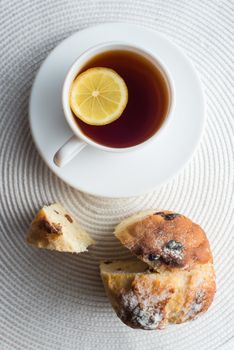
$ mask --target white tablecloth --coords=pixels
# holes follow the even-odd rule
[[[233,331],[231,316],[233,312],[233,292],[231,285],[233,278],[233,212],[233,126],[234,66],[233,61],[234,1],[133,0],[129,1],[83,0],[1,0],[0,5],[0,126],[0,163],[1,167],[0,184],[1,220],[0,253],[1,274],[0,279],[0,350],[32,349],[49,350],[56,349],[69,350],[78,349],[125,350],[213,349],[230,348],[230,341]],[[100,23],[110,21],[120,21],[140,24],[154,29],[164,34],[183,49],[193,62],[202,79],[206,95],[208,120],[202,141],[192,160],[177,177],[152,193],[136,198],[114,200],[93,197],[74,190],[55,177],[43,162],[36,150],[29,131],[28,116],[28,99],[33,79],[40,65],[49,52],[62,40],[77,30]],[[137,331],[127,328],[115,316],[107,300],[98,273],[98,261],[105,257],[125,257],[129,254],[119,246],[112,234],[113,227],[123,218],[137,211],[153,207],[167,208],[186,214],[203,226],[210,240],[214,254],[218,289],[213,305],[207,313],[196,321],[157,332]],[[60,201],[73,213],[98,242],[89,254],[75,255],[54,253],[30,248],[25,244],[25,232],[35,212],[42,204]]]

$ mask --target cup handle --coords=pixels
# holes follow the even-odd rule
[[[73,135],[65,144],[61,146],[61,147],[55,154],[53,160],[55,164],[59,167],[63,167],[65,165],[74,158],[76,154],[80,152],[87,144],[84,142],[78,139],[77,136]]]

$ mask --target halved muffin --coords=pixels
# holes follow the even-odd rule
[[[150,330],[163,328],[168,324],[181,323],[195,318],[200,314],[206,311],[212,302],[216,288],[213,259],[208,240],[202,228],[183,215],[169,211],[158,211],[152,210],[136,214],[122,221],[115,229],[115,235],[120,241],[136,258],[132,260],[112,262],[105,262],[100,265],[101,276],[108,296],[112,305],[118,316],[123,322],[131,327]]]
[[[146,330],[152,330],[164,328],[168,324],[172,324],[181,323],[195,318],[200,314],[205,312],[212,302],[215,290],[215,277],[212,263],[202,264],[197,264],[194,268],[189,271],[177,268],[172,271],[159,268],[158,272],[151,272],[147,264],[135,258],[130,260],[110,262],[108,261],[101,263],[100,270],[105,289],[111,303],[118,317],[127,325],[133,328],[138,328]]]
[[[212,254],[210,248],[209,242],[205,233],[200,226],[196,224],[184,215],[169,211],[150,211],[136,214],[122,221],[115,229],[115,235],[125,247],[129,249],[131,253],[148,264],[152,268],[157,270],[158,267],[173,268],[177,267],[187,269],[191,268],[197,262],[203,263],[213,262]]]

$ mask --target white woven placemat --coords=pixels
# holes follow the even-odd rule
[[[233,140],[233,98],[234,94],[233,33],[233,1],[169,1],[149,0],[145,1],[65,0],[1,0],[0,5],[0,94],[0,121],[1,125],[0,140],[1,169],[0,196],[1,208],[0,265],[1,269],[0,284],[0,350],[33,349],[47,350],[62,349],[68,350],[77,349],[125,350],[213,349],[230,348],[230,339],[233,333],[233,325],[231,315],[233,311],[233,263]],[[206,94],[208,119],[204,136],[195,156],[177,178],[150,194],[136,198],[115,200],[93,197],[72,189],[55,177],[42,161],[33,144],[28,125],[28,100],[31,86],[37,70],[45,57],[60,41],[72,33],[85,27],[107,21],[121,21],[141,24],[163,33],[182,48],[194,63],[201,77]],[[201,318],[193,322],[158,332],[137,331],[127,328],[115,316],[106,298],[98,273],[98,261],[105,257],[126,257],[127,253],[122,249],[112,236],[113,227],[123,218],[137,211],[153,207],[168,208],[186,214],[203,226],[207,233],[213,249],[217,276],[218,291],[211,309]],[[54,253],[30,248],[25,244],[25,232],[35,212],[41,205],[59,200],[73,213],[99,243],[89,254],[75,255]]]

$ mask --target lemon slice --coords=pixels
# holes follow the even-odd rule
[[[127,87],[124,81],[113,69],[99,67],[97,68],[91,68],[82,73],[73,81],[70,92],[70,106],[75,115],[87,124],[94,125],[105,125],[110,123],[119,118],[123,112],[128,101],[128,92]]]

